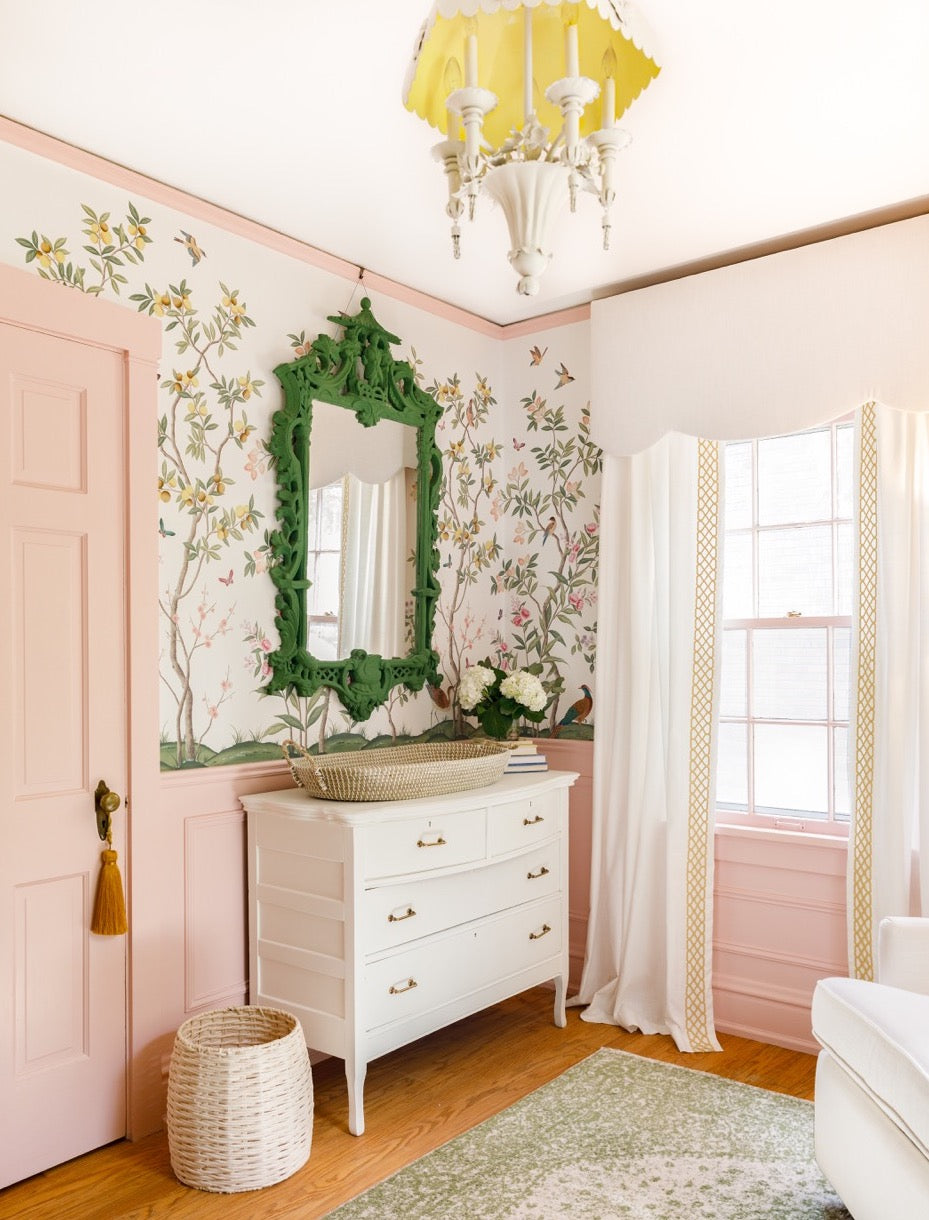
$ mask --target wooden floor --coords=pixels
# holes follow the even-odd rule
[[[164,1133],[133,1143],[119,1142],[0,1192],[0,1217],[21,1220],[141,1220],[163,1217],[235,1220],[313,1220],[417,1158],[497,1112],[605,1045],[809,1099],[813,1096],[815,1057],[722,1034],[723,1054],[680,1055],[669,1037],[632,1034],[615,1027],[581,1022],[578,1010],[570,1010],[566,1030],[552,1024],[552,992],[537,988],[370,1064],[365,1091],[366,1133],[357,1139],[347,1132],[347,1105],[342,1062],[330,1059],[314,1067],[315,1118],[312,1152],[307,1165],[287,1181],[258,1192],[229,1195],[210,1194],[181,1186],[172,1174]]]

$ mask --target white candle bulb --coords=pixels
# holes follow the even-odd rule
[[[565,36],[566,77],[579,77],[578,32],[576,21],[571,21],[566,27]]]
[[[605,129],[612,128],[615,123],[615,80],[611,77],[607,77],[604,82],[602,96],[601,127]]]
[[[617,68],[617,60],[613,47],[609,47],[602,57],[601,70],[604,82],[601,92],[601,128],[606,129],[612,128],[615,124],[615,76]]]
[[[477,87],[478,81],[478,44],[476,32],[469,32],[466,39],[465,58],[465,83],[468,88]]]

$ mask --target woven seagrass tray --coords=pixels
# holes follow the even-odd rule
[[[479,740],[423,743],[361,750],[356,752],[314,756],[292,741],[282,743],[282,749],[297,783],[313,797],[343,801],[372,801],[408,799],[446,794],[492,784],[503,775],[510,756],[509,746],[501,743]],[[298,750],[300,757],[292,758],[290,750]]]

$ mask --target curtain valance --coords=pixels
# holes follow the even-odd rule
[[[832,420],[874,399],[911,411],[929,410],[929,216],[923,216],[593,302],[591,313],[592,436],[605,452],[619,457],[641,452],[669,431],[720,440],[783,434]]]

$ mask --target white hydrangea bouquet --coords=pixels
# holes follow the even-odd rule
[[[548,696],[538,676],[529,669],[506,671],[494,666],[488,660],[465,669],[458,686],[458,702],[465,712],[476,717],[487,735],[497,739],[506,739],[517,719],[525,719],[538,724],[543,718]]]

